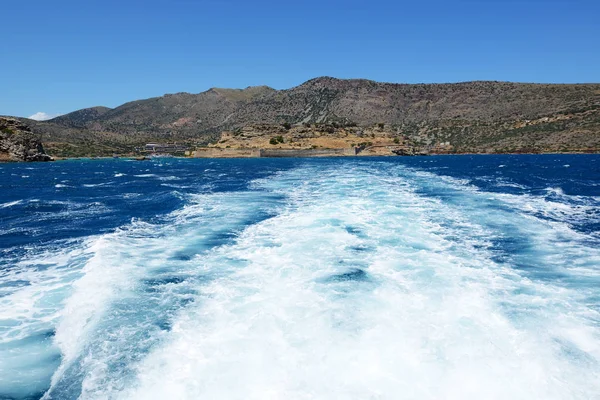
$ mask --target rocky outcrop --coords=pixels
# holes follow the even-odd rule
[[[34,134],[27,125],[16,119],[10,118],[0,117],[0,161],[53,161],[52,157],[46,154],[40,139],[38,135]]]

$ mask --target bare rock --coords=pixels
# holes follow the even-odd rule
[[[39,136],[33,133],[27,125],[16,119],[12,118],[0,117],[0,160],[11,161],[53,161],[53,158],[46,154]]]

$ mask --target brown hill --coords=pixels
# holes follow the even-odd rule
[[[127,103],[114,109],[98,108],[81,110],[44,122],[31,122],[33,127],[44,134],[49,148],[56,152],[80,152],[93,147],[99,153],[128,150],[149,140],[176,141],[204,144],[218,140],[222,131],[230,131],[257,124],[314,124],[367,127],[382,124],[389,130],[400,133],[418,145],[430,145],[449,142],[456,151],[494,152],[513,151],[597,151],[600,147],[600,84],[532,84],[501,82],[470,82],[451,84],[394,84],[355,79],[349,80],[323,77],[310,80],[299,86],[286,90],[275,90],[265,86],[242,89],[212,89],[198,94],[180,93]]]
[[[97,119],[112,109],[106,107],[98,106],[96,107],[86,108],[61,116],[54,118],[53,122],[64,126],[77,127],[85,127],[88,122],[93,121]]]

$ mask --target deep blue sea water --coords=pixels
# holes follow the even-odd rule
[[[0,164],[0,399],[327,399],[600,399],[600,155],[493,155],[378,158],[186,160],[166,159],[141,162],[125,160],[78,160],[41,164]]]

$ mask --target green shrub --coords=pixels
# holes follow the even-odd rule
[[[270,139],[269,143],[272,145],[277,145],[279,143],[277,139],[277,138],[274,137]]]
[[[286,130],[290,130],[292,126],[289,122],[286,122],[282,124],[283,126]]]

